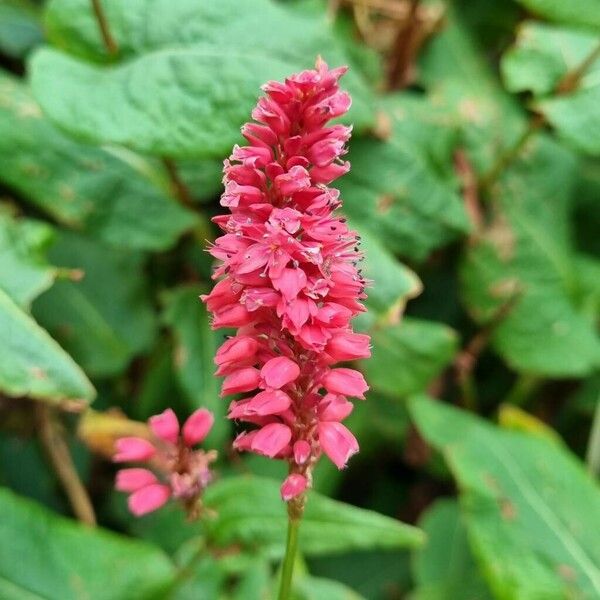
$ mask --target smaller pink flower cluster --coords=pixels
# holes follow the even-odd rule
[[[119,470],[116,480],[116,489],[130,494],[128,504],[130,511],[137,517],[161,508],[170,498],[181,500],[191,519],[197,517],[199,508],[198,503],[203,491],[212,479],[210,464],[216,460],[218,454],[214,450],[206,452],[193,448],[205,439],[213,426],[214,420],[212,413],[205,409],[196,410],[186,421],[181,429],[177,417],[170,408],[161,413],[148,419],[148,424],[154,437],[153,441],[137,437],[124,437],[116,441],[116,453],[112,459],[116,462],[147,462],[154,470],[143,468],[127,468]]]

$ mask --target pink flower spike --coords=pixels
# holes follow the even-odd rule
[[[279,389],[297,379],[300,373],[300,369],[296,363],[290,359],[285,357],[277,357],[269,360],[265,363],[261,370],[261,374],[267,386],[275,389]]]
[[[186,446],[191,447],[203,441],[211,430],[214,423],[214,416],[208,409],[198,409],[185,421],[183,428],[183,439]]]
[[[284,501],[287,502],[303,493],[306,489],[308,484],[306,477],[300,474],[291,474],[286,478],[281,487],[281,496]]]
[[[258,387],[260,380],[260,374],[258,370],[252,367],[246,367],[233,372],[225,378],[222,387],[221,395],[224,396],[237,393],[252,391]]]
[[[311,452],[311,448],[308,442],[304,440],[299,440],[294,443],[293,448],[294,461],[299,465],[305,464],[309,457]]]
[[[164,505],[169,499],[171,495],[171,490],[169,486],[156,483],[144,487],[138,490],[131,495],[128,500],[128,505],[131,512],[136,516],[141,516],[158,509]]]
[[[129,469],[121,469],[116,476],[115,488],[119,491],[131,493],[147,486],[158,482],[156,476],[149,470],[141,468],[131,468]]]
[[[323,451],[339,469],[343,469],[351,456],[359,451],[358,443],[356,439],[348,429],[340,423],[336,422],[320,422],[318,428],[319,441]]]
[[[351,98],[338,84],[347,67],[331,68],[319,57],[314,68],[288,76],[284,81],[269,81],[251,114],[254,122],[246,123],[241,130],[248,145],[235,147],[224,163],[222,204],[228,211],[211,219],[223,232],[208,250],[217,262],[213,277],[217,282],[209,295],[201,296],[212,316],[212,328],[237,327],[236,335],[223,343],[216,356],[216,375],[225,377],[221,395],[249,392],[248,397],[230,402],[228,418],[251,425],[234,440],[233,448],[287,461],[290,475],[281,488],[283,499],[292,501],[309,487],[317,460],[324,451],[341,467],[358,448],[355,438],[340,423],[354,408],[345,396],[363,397],[368,387],[359,371],[333,367],[340,362],[367,358],[370,354],[370,336],[352,331],[352,319],[364,311],[365,287],[370,283],[363,277],[359,264],[362,257],[358,232],[351,230],[340,212],[343,202],[339,191],[328,184],[350,170],[350,163],[344,160],[353,127],[328,122],[349,110]]]
[[[142,462],[148,460],[155,454],[156,450],[154,446],[149,441],[142,438],[132,437],[125,437],[119,439],[115,442],[116,452],[113,458],[113,462],[123,462],[138,461]]]
[[[177,417],[172,409],[166,409],[163,413],[151,417],[148,421],[150,428],[155,435],[164,441],[172,444],[176,444],[179,436],[179,423]]]
[[[290,441],[292,433],[289,427],[285,425],[277,423],[271,423],[258,430],[252,440],[251,445],[251,449],[256,452],[272,458],[278,454],[287,446]]]
[[[328,392],[364,399],[364,394],[369,388],[362,374],[356,370],[345,368],[337,368],[329,371],[325,376],[322,383]]]

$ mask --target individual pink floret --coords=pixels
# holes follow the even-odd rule
[[[130,511],[138,517],[162,507],[171,497],[180,500],[187,511],[190,518],[194,518],[199,514],[201,493],[213,478],[209,465],[217,459],[217,453],[213,450],[207,452],[193,447],[197,444],[201,443],[209,433],[215,420],[212,413],[205,409],[198,409],[184,423],[181,433],[179,423],[175,414],[170,408],[160,414],[152,417],[147,422],[154,437],[152,441],[141,438],[131,437],[120,438],[116,442],[116,452],[113,458],[114,462],[147,462],[153,470],[142,468],[124,468],[117,472],[115,487],[119,491],[129,493],[128,504]]]
[[[252,425],[235,439],[234,448],[288,461],[291,470],[280,491],[285,501],[300,497],[311,484],[312,469],[323,452],[341,469],[359,448],[355,438],[340,422],[353,410],[349,397],[363,398],[368,386],[360,372],[347,368],[331,368],[338,362],[370,357],[370,336],[352,332],[351,319],[364,310],[365,282],[357,265],[362,257],[358,249],[359,238],[336,211],[342,205],[338,190],[326,186],[351,168],[343,158],[352,128],[340,124],[328,125],[328,121],[344,114],[351,105],[350,96],[337,85],[346,68],[330,69],[320,58],[315,68],[288,77],[284,82],[268,82],[252,114],[254,121],[241,127],[248,146],[235,146],[224,166],[224,188],[220,203],[231,212],[213,219],[224,232],[209,250],[218,262],[214,275],[218,281],[209,295],[202,297],[213,317],[213,328],[237,328],[236,335],[226,340],[216,354],[217,374],[224,377],[222,395],[244,394],[243,398],[231,402],[228,417]]]

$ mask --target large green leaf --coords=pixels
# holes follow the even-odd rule
[[[190,411],[203,407],[210,409],[215,415],[215,424],[206,442],[208,446],[222,448],[230,430],[229,423],[225,418],[227,410],[227,402],[219,396],[221,379],[214,375],[215,367],[213,360],[222,335],[211,330],[208,314],[204,304],[199,300],[199,295],[207,291],[199,286],[187,286],[171,291],[165,298],[166,302],[165,321],[172,329],[175,339],[174,355],[173,360],[176,373],[188,401]]]
[[[579,0],[576,2],[566,2],[563,0],[516,0],[526,8],[533,13],[559,23],[569,24],[586,27],[600,28],[600,0]]]
[[[398,95],[390,98],[380,106],[390,121],[391,132],[388,140],[356,139],[351,144],[349,157],[353,168],[339,183],[344,201],[344,211],[357,223],[377,236],[385,246],[397,253],[420,260],[424,259],[434,249],[468,231],[469,225],[462,202],[456,190],[456,182],[440,172],[439,164],[452,164],[452,153],[456,130],[449,124],[434,119],[429,110],[416,110],[421,105],[411,96]]]
[[[418,523],[427,536],[426,544],[415,552],[413,566],[416,589],[413,594],[415,600],[483,600],[492,599],[478,570],[470,549],[465,526],[457,502],[453,499],[442,499],[437,501],[427,511]]]
[[[59,516],[28,500],[23,499],[6,489],[0,489],[0,538],[4,541],[0,546],[0,596],[5,600],[79,600],[86,598],[97,600],[113,600],[117,599],[148,600],[164,597],[174,580],[174,569],[164,554],[150,545],[98,529],[91,529]]]
[[[589,321],[578,312],[577,297],[580,285],[569,241],[568,216],[575,171],[573,157],[564,149],[539,135],[531,143],[526,154],[508,170],[495,190],[491,224],[468,250],[462,270],[463,296],[472,315],[480,324],[493,323],[492,343],[494,347],[515,370],[558,377],[580,376],[591,372],[600,362],[600,343]]]
[[[76,229],[84,230],[93,236],[115,245],[155,250],[164,249],[174,244],[180,234],[194,225],[196,219],[192,213],[184,209],[151,181],[155,176],[149,163],[133,154],[92,147],[75,142],[63,134],[44,117],[27,88],[15,78],[0,71],[0,180],[35,205],[61,223]]]
[[[411,412],[423,436],[442,452],[460,486],[462,508],[472,547],[477,559],[484,568],[485,576],[495,596],[502,599],[545,598],[597,598],[600,594],[600,549],[597,532],[600,527],[600,489],[576,458],[561,446],[543,437],[500,429],[476,417],[437,401],[421,397],[411,402]]]
[[[143,275],[143,258],[140,254],[110,248],[72,233],[62,232],[56,244],[50,251],[50,256],[54,264],[84,271],[82,281],[59,281],[48,291],[37,299],[33,307],[34,313],[39,322],[50,331],[89,374],[95,376],[105,376],[117,373],[136,355],[148,349],[153,341],[156,330],[156,322],[151,300]]]
[[[598,36],[580,31],[531,22],[525,24],[520,30],[514,47],[507,52],[502,63],[503,74],[508,89],[515,92],[532,91],[536,97],[535,106],[557,130],[560,135],[579,149],[590,154],[600,155],[600,85],[597,78],[600,73],[600,57],[588,67],[575,89],[564,93],[556,92],[568,74],[576,71],[598,45]]]
[[[279,495],[279,481],[255,477],[234,477],[216,483],[208,488],[205,495],[206,505],[218,513],[214,520],[206,522],[208,539],[217,545],[240,544],[244,547],[257,548],[272,556],[281,556],[284,546],[287,520],[286,507]],[[416,547],[423,541],[421,532],[417,529],[393,519],[368,510],[358,508],[324,497],[313,491],[309,496],[300,531],[300,551],[306,555],[331,554],[360,549]]]
[[[22,311],[4,291],[0,288],[0,337],[2,344],[0,351],[0,390],[5,394],[16,397],[27,396],[52,402],[56,402],[66,399],[91,400],[95,393],[93,388],[82,371],[54,340],[26,314]]]
[[[53,282],[56,270],[48,264],[45,255],[47,248],[52,241],[53,235],[52,229],[45,224],[36,221],[12,218],[8,214],[1,212],[0,206],[0,287],[20,306],[27,307],[34,298],[50,286]]]
[[[373,389],[397,398],[422,391],[430,381],[440,373],[452,359],[457,349],[457,336],[453,330],[442,324],[424,320],[406,317],[399,324],[377,327],[371,331],[373,349],[371,358],[362,362],[362,366],[369,384]]]
[[[266,0],[224,0],[218,3],[183,0],[174,3],[169,0],[154,1],[150,10],[145,0],[134,0],[125,4],[118,0],[104,0],[103,4],[112,33],[119,47],[118,60],[109,66],[93,65],[54,50],[45,49],[35,55],[30,65],[34,91],[45,112],[62,127],[86,140],[121,144],[145,152],[176,157],[225,155],[239,138],[239,127],[248,118],[263,83],[269,79],[280,79],[296,71],[312,66],[317,55],[321,54],[333,65],[349,63],[343,44],[333,36],[333,29],[323,14],[318,18]],[[106,58],[88,0],[53,0],[48,10],[47,21],[51,39],[65,50],[92,60],[101,61]],[[347,76],[344,84],[353,95],[354,106],[347,118],[359,127],[372,123],[371,93],[357,72]]]

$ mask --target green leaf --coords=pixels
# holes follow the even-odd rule
[[[198,296],[207,291],[199,286],[186,286],[171,291],[165,297],[166,307],[163,320],[172,328],[175,339],[173,362],[178,379],[185,394],[190,411],[204,406],[215,414],[215,424],[206,442],[211,447],[223,448],[230,432],[230,424],[225,418],[227,410],[227,402],[220,397],[220,379],[214,375],[215,367],[213,360],[222,335],[215,332],[210,327],[209,316],[204,305]]]
[[[305,575],[294,581],[294,587],[293,600],[364,600],[363,597],[350,588],[339,582],[333,580]]]
[[[216,519],[206,522],[208,539],[219,546],[236,543],[244,547],[259,548],[268,555],[280,557],[283,552],[287,522],[286,505],[281,501],[279,491],[280,483],[271,479],[236,477],[219,481],[208,488],[204,496],[206,505],[217,512]],[[312,491],[309,496],[300,531],[300,551],[305,555],[333,554],[358,549],[416,547],[423,541],[419,530],[389,517],[332,500]]]
[[[0,287],[18,304],[24,308],[28,308],[32,300],[43,291],[52,285],[56,272],[48,263],[45,256],[47,248],[53,240],[53,230],[47,225],[37,221],[14,218],[0,210]]]
[[[28,396],[37,399],[52,402],[58,402],[66,399],[85,400],[92,400],[95,394],[93,387],[79,367],[63,349],[30,317],[20,309],[4,291],[0,288],[0,338],[2,342],[0,362],[0,388],[4,394],[15,397]]]
[[[421,391],[450,363],[457,349],[458,341],[456,333],[445,325],[429,321],[406,317],[398,324],[376,328],[371,331],[373,348],[371,359],[360,362],[367,379],[373,389],[397,398]]]
[[[243,575],[235,591],[232,595],[232,600],[244,600],[258,598],[256,599],[268,598],[271,593],[273,581],[271,575],[271,570],[268,561],[259,559],[255,559]]]
[[[50,256],[54,264],[84,271],[82,281],[59,281],[48,291],[37,299],[33,307],[34,315],[52,334],[91,376],[107,376],[117,373],[126,366],[133,357],[149,349],[155,337],[156,323],[150,296],[143,277],[143,258],[140,254],[110,248],[72,233],[62,232],[56,244],[50,251]]]
[[[469,230],[469,223],[454,182],[439,170],[439,164],[451,163],[455,130],[432,119],[426,122],[416,108],[418,104],[412,96],[396,95],[381,105],[391,121],[391,136],[386,142],[370,139],[355,139],[350,145],[351,172],[338,182],[344,201],[344,212],[353,220],[379,238],[386,247],[396,253],[422,261],[434,249],[447,243]],[[417,120],[420,126],[412,125]]]
[[[348,225],[360,233],[361,241],[361,251],[365,254],[361,265],[365,278],[373,282],[367,289],[368,298],[366,302],[369,312],[361,316],[364,327],[367,327],[367,323],[373,324],[379,317],[387,321],[403,311],[407,301],[419,295],[422,289],[422,283],[416,274],[393,256],[370,230],[361,224],[357,226],[353,222]]]
[[[463,297],[472,316],[481,324],[493,324],[492,343],[497,352],[517,371],[556,377],[582,376],[592,371],[600,362],[600,343],[588,320],[579,311],[575,301],[579,284],[569,240],[568,215],[574,180],[574,159],[567,151],[543,136],[538,136],[529,144],[527,153],[506,172],[495,190],[491,222],[476,243],[469,247],[462,267]]]
[[[436,401],[422,397],[413,399],[410,406],[413,417],[425,439],[442,452],[460,486],[462,508],[473,551],[495,596],[504,599],[537,598],[592,598],[600,595],[600,547],[597,542],[597,532],[600,525],[600,489],[578,460],[559,445],[542,437],[502,430],[472,415]]]
[[[15,78],[0,71],[0,155],[0,180],[28,201],[64,225],[87,232],[92,236],[114,245],[143,249],[162,250],[173,245],[181,233],[190,228],[197,222],[197,218],[166,195],[151,179],[159,179],[148,162],[132,153],[96,148],[75,142],[56,129],[42,114],[27,88]]]
[[[174,591],[169,597],[169,600],[209,600],[224,599],[231,600],[231,596],[224,594],[227,587],[227,575],[222,568],[222,564],[217,558],[205,555],[199,560],[190,559],[189,564],[189,570],[186,578],[181,580]],[[244,599],[261,599],[259,595],[250,596],[244,596]],[[186,572],[186,564],[181,567]]]
[[[502,69],[507,88],[514,92],[531,91],[536,98],[533,106],[545,116],[563,138],[582,151],[596,155],[600,154],[600,87],[597,81],[600,70],[600,57],[590,65],[574,90],[567,93],[559,93],[557,89],[569,73],[574,73],[598,45],[598,37],[592,34],[533,22],[528,22],[520,29],[515,45],[504,55]]]
[[[580,0],[576,3],[568,2],[561,0],[516,0],[528,10],[535,14],[556,22],[597,29],[600,28],[600,0]]]
[[[38,6],[28,0],[4,0],[0,5],[0,52],[17,59],[23,58],[31,49],[42,42],[43,38]]]
[[[117,62],[108,66],[92,65],[54,50],[44,49],[35,55],[30,64],[33,89],[45,112],[62,127],[80,137],[96,143],[117,143],[144,152],[175,157],[197,156],[214,157],[225,155],[239,138],[239,126],[247,120],[265,81],[282,78],[296,71],[311,67],[320,53],[333,65],[349,63],[343,44],[333,35],[334,31],[324,14],[317,18],[267,0],[244,1],[224,0],[216,4],[182,0],[174,4],[169,0],[156,1],[149,11],[145,0],[123,3],[118,0],[104,0],[103,4],[112,33],[119,47]],[[54,0],[49,6],[47,20],[50,37],[58,47],[98,62],[107,59],[88,0]],[[372,123],[371,93],[359,74],[353,72],[345,78],[344,86],[352,93],[354,102],[347,119],[360,128]]]
[[[111,600],[119,598],[144,599],[163,597],[174,580],[174,569],[164,554],[152,546],[99,529],[92,529],[56,515],[33,502],[23,499],[6,489],[0,489],[0,538],[11,541],[0,546],[0,596],[6,600],[79,600],[86,598],[97,600]],[[27,560],[17,561],[16,556]]]
[[[417,589],[413,592],[414,600],[445,600],[451,598],[455,600],[486,600],[492,598],[474,561],[467,537],[465,526],[456,501],[452,499],[442,499],[435,502],[420,519],[419,524],[427,536],[427,542],[422,548],[415,552],[413,564],[413,571]]]
[[[588,316],[590,324],[593,327],[600,315],[600,260],[594,258],[586,254],[580,253],[575,256],[575,268],[578,275],[578,288],[576,296],[577,303],[582,313]]]
[[[451,119],[460,130],[461,145],[466,149],[477,173],[484,173],[489,170],[506,148],[511,148],[527,126],[525,115],[515,100],[503,90],[486,57],[485,50],[476,43],[475,36],[452,7],[448,6],[445,14],[443,31],[433,37],[420,54],[420,80],[428,91],[431,101],[443,115],[445,119]]]

